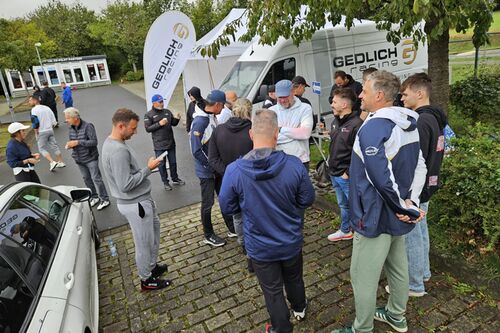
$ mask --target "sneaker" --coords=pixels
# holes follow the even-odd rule
[[[59,162],[53,161],[49,163],[49,171],[53,171],[56,167],[58,163]]]
[[[173,188],[172,187],[169,183],[165,183],[167,184],[164,184],[164,189],[167,191],[172,191]]]
[[[91,207],[93,207],[99,203],[100,202],[99,198],[95,197],[94,197],[90,199],[90,203]]]
[[[412,297],[421,297],[427,294],[427,292],[423,291],[422,292],[412,291],[414,290],[409,290],[409,296]],[[390,290],[388,285],[385,286],[385,291],[389,294],[390,294]]]
[[[177,180],[172,180],[172,184],[177,185],[185,185],[185,181],[184,181],[179,178],[175,179]]]
[[[167,279],[160,279],[157,277],[152,276],[145,280],[141,280],[141,289],[142,291],[151,290],[157,290],[162,289],[168,287],[171,283],[171,281]]]
[[[302,311],[300,312],[296,312],[298,311],[293,310],[293,314],[294,318],[298,321],[300,321],[304,320],[306,314],[307,304],[306,302],[306,305]]]
[[[209,237],[204,239],[203,242],[205,243],[213,246],[216,247],[224,246],[226,243],[224,240],[217,236],[217,235],[214,234]]]
[[[346,240],[350,240],[353,238],[353,234],[350,230],[348,233],[345,233],[340,230],[339,230],[334,233],[331,234],[327,237],[329,241],[335,242],[334,241]]]
[[[97,209],[98,211],[103,209],[110,205],[110,202],[107,200],[102,200],[98,206]]]
[[[403,317],[402,319],[398,320],[391,317],[387,312],[385,308],[386,307],[380,307],[376,309],[374,317],[375,320],[387,323],[389,325],[395,330],[399,332],[403,333],[408,331],[407,320]]]
[[[431,278],[430,276],[428,277],[424,277],[423,280],[425,282],[429,282]]]
[[[265,329],[266,331],[264,332],[269,333],[275,333],[277,332],[273,329],[271,324],[267,323],[266,324]]]
[[[158,264],[158,262],[151,272],[152,276],[156,278],[157,277],[161,276],[163,274],[168,271],[168,265],[166,264]]]
[[[236,233],[232,232],[229,231],[227,234],[228,237],[231,238],[236,238],[238,235]]]
[[[350,327],[343,327],[345,328],[337,329],[330,332],[332,333],[354,333],[354,330]]]
[[[63,162],[57,162],[56,167],[58,168],[62,168],[66,167],[66,164]]]

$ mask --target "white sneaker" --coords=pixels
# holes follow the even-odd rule
[[[424,291],[420,292],[415,291],[411,290],[410,289],[408,295],[411,297],[422,297],[428,293]],[[388,285],[385,286],[385,291],[389,294],[390,294],[390,290]]]
[[[110,205],[110,202],[108,200],[105,200],[101,201],[97,208],[97,210],[101,210]]]
[[[56,166],[57,168],[61,168],[66,167],[66,164],[63,162],[57,162]]]
[[[49,163],[49,171],[53,171],[56,167],[58,163],[59,162],[53,161]]]
[[[334,241],[346,240],[350,240],[353,238],[353,234],[350,230],[348,233],[345,233],[340,230],[339,230],[334,233],[331,234],[327,237],[329,241],[335,242]]]
[[[236,238],[238,235],[235,233],[229,231],[227,234],[228,237],[231,238]]]
[[[300,312],[297,312],[293,310],[293,314],[294,318],[298,321],[300,321],[304,320],[306,314],[307,304],[306,302],[306,305],[304,309]]]
[[[99,203],[100,199],[96,197],[94,197],[90,199],[90,203],[91,207],[93,207]]]

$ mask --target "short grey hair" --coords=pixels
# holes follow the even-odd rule
[[[233,104],[232,112],[234,117],[246,119],[251,119],[251,115],[253,106],[250,100],[249,100],[245,98],[238,98]]]
[[[278,124],[277,115],[274,111],[266,109],[261,109],[256,111],[252,119],[252,132],[254,135],[273,136],[278,128]]]
[[[63,112],[71,118],[80,118],[80,114],[79,110],[73,107],[68,107],[70,108],[66,108]]]
[[[387,71],[383,70],[378,70],[368,75],[367,80],[372,82],[372,86],[374,91],[380,91],[384,93],[385,99],[387,101],[395,101],[400,90],[400,86],[401,86],[399,78],[395,75]]]

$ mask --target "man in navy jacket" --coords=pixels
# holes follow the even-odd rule
[[[306,303],[303,275],[303,262],[302,258],[304,210],[314,202],[315,194],[307,171],[297,157],[275,150],[279,132],[277,114],[270,110],[258,110],[252,120],[250,135],[254,145],[254,149],[228,166],[223,181],[219,199],[222,212],[226,214],[242,213],[243,219],[245,246],[264,294],[267,309],[271,317],[272,327],[267,326],[267,332],[278,332],[288,333],[293,331],[293,327],[289,320],[290,315],[283,292],[283,284],[296,319],[301,320],[305,317]]]
[[[351,226],[355,232],[350,272],[354,295],[356,316],[352,328],[332,331],[346,333],[351,332],[362,333],[373,332],[373,319],[387,323],[398,332],[407,332],[408,328],[405,317],[406,305],[408,298],[408,264],[406,255],[404,235],[410,232],[424,215],[418,208],[420,194],[424,185],[426,170],[425,163],[420,149],[417,125],[418,113],[408,109],[392,106],[400,87],[399,79],[388,71],[379,70],[369,75],[361,93],[362,108],[371,113],[360,128],[355,140],[349,173],[350,177],[349,205]],[[377,290],[382,269],[384,269],[391,292],[386,306],[376,308]]]

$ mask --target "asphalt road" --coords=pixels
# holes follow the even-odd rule
[[[73,91],[74,105],[80,112],[83,119],[94,124],[97,132],[99,143],[99,151],[101,151],[102,144],[111,131],[111,118],[115,110],[122,107],[130,108],[137,113],[141,119],[138,129],[138,133],[127,142],[136,151],[139,162],[146,165],[148,158],[154,155],[151,135],[145,131],[142,119],[145,112],[146,104],[143,99],[116,85],[111,85],[77,90]],[[174,186],[173,191],[165,191],[159,173],[153,173],[150,177],[152,184],[152,196],[156,202],[160,214],[166,212],[195,203],[200,201],[199,181],[194,172],[193,160],[190,152],[187,133],[180,123],[174,130],[176,141],[176,151],[179,177],[187,182],[185,186]],[[43,184],[50,186],[63,185],[72,185],[84,188],[84,183],[78,168],[71,156],[71,152],[64,149],[64,145],[68,140],[68,129],[64,122],[63,106],[58,104],[58,111],[60,127],[55,129],[56,139],[62,151],[63,158],[67,166],[63,168],[56,168],[54,172],[50,172],[47,160],[43,158],[41,162],[36,166],[36,170]],[[124,217],[118,212],[115,200],[111,198],[111,205],[101,211],[94,210],[98,225],[100,230],[110,229],[127,223]],[[12,171],[6,163],[0,163],[0,184],[6,184],[15,180]],[[29,120],[29,112],[16,114],[16,121]],[[1,121],[10,122],[10,115],[1,117]],[[32,147],[33,152],[37,153],[38,149],[35,142]]]

